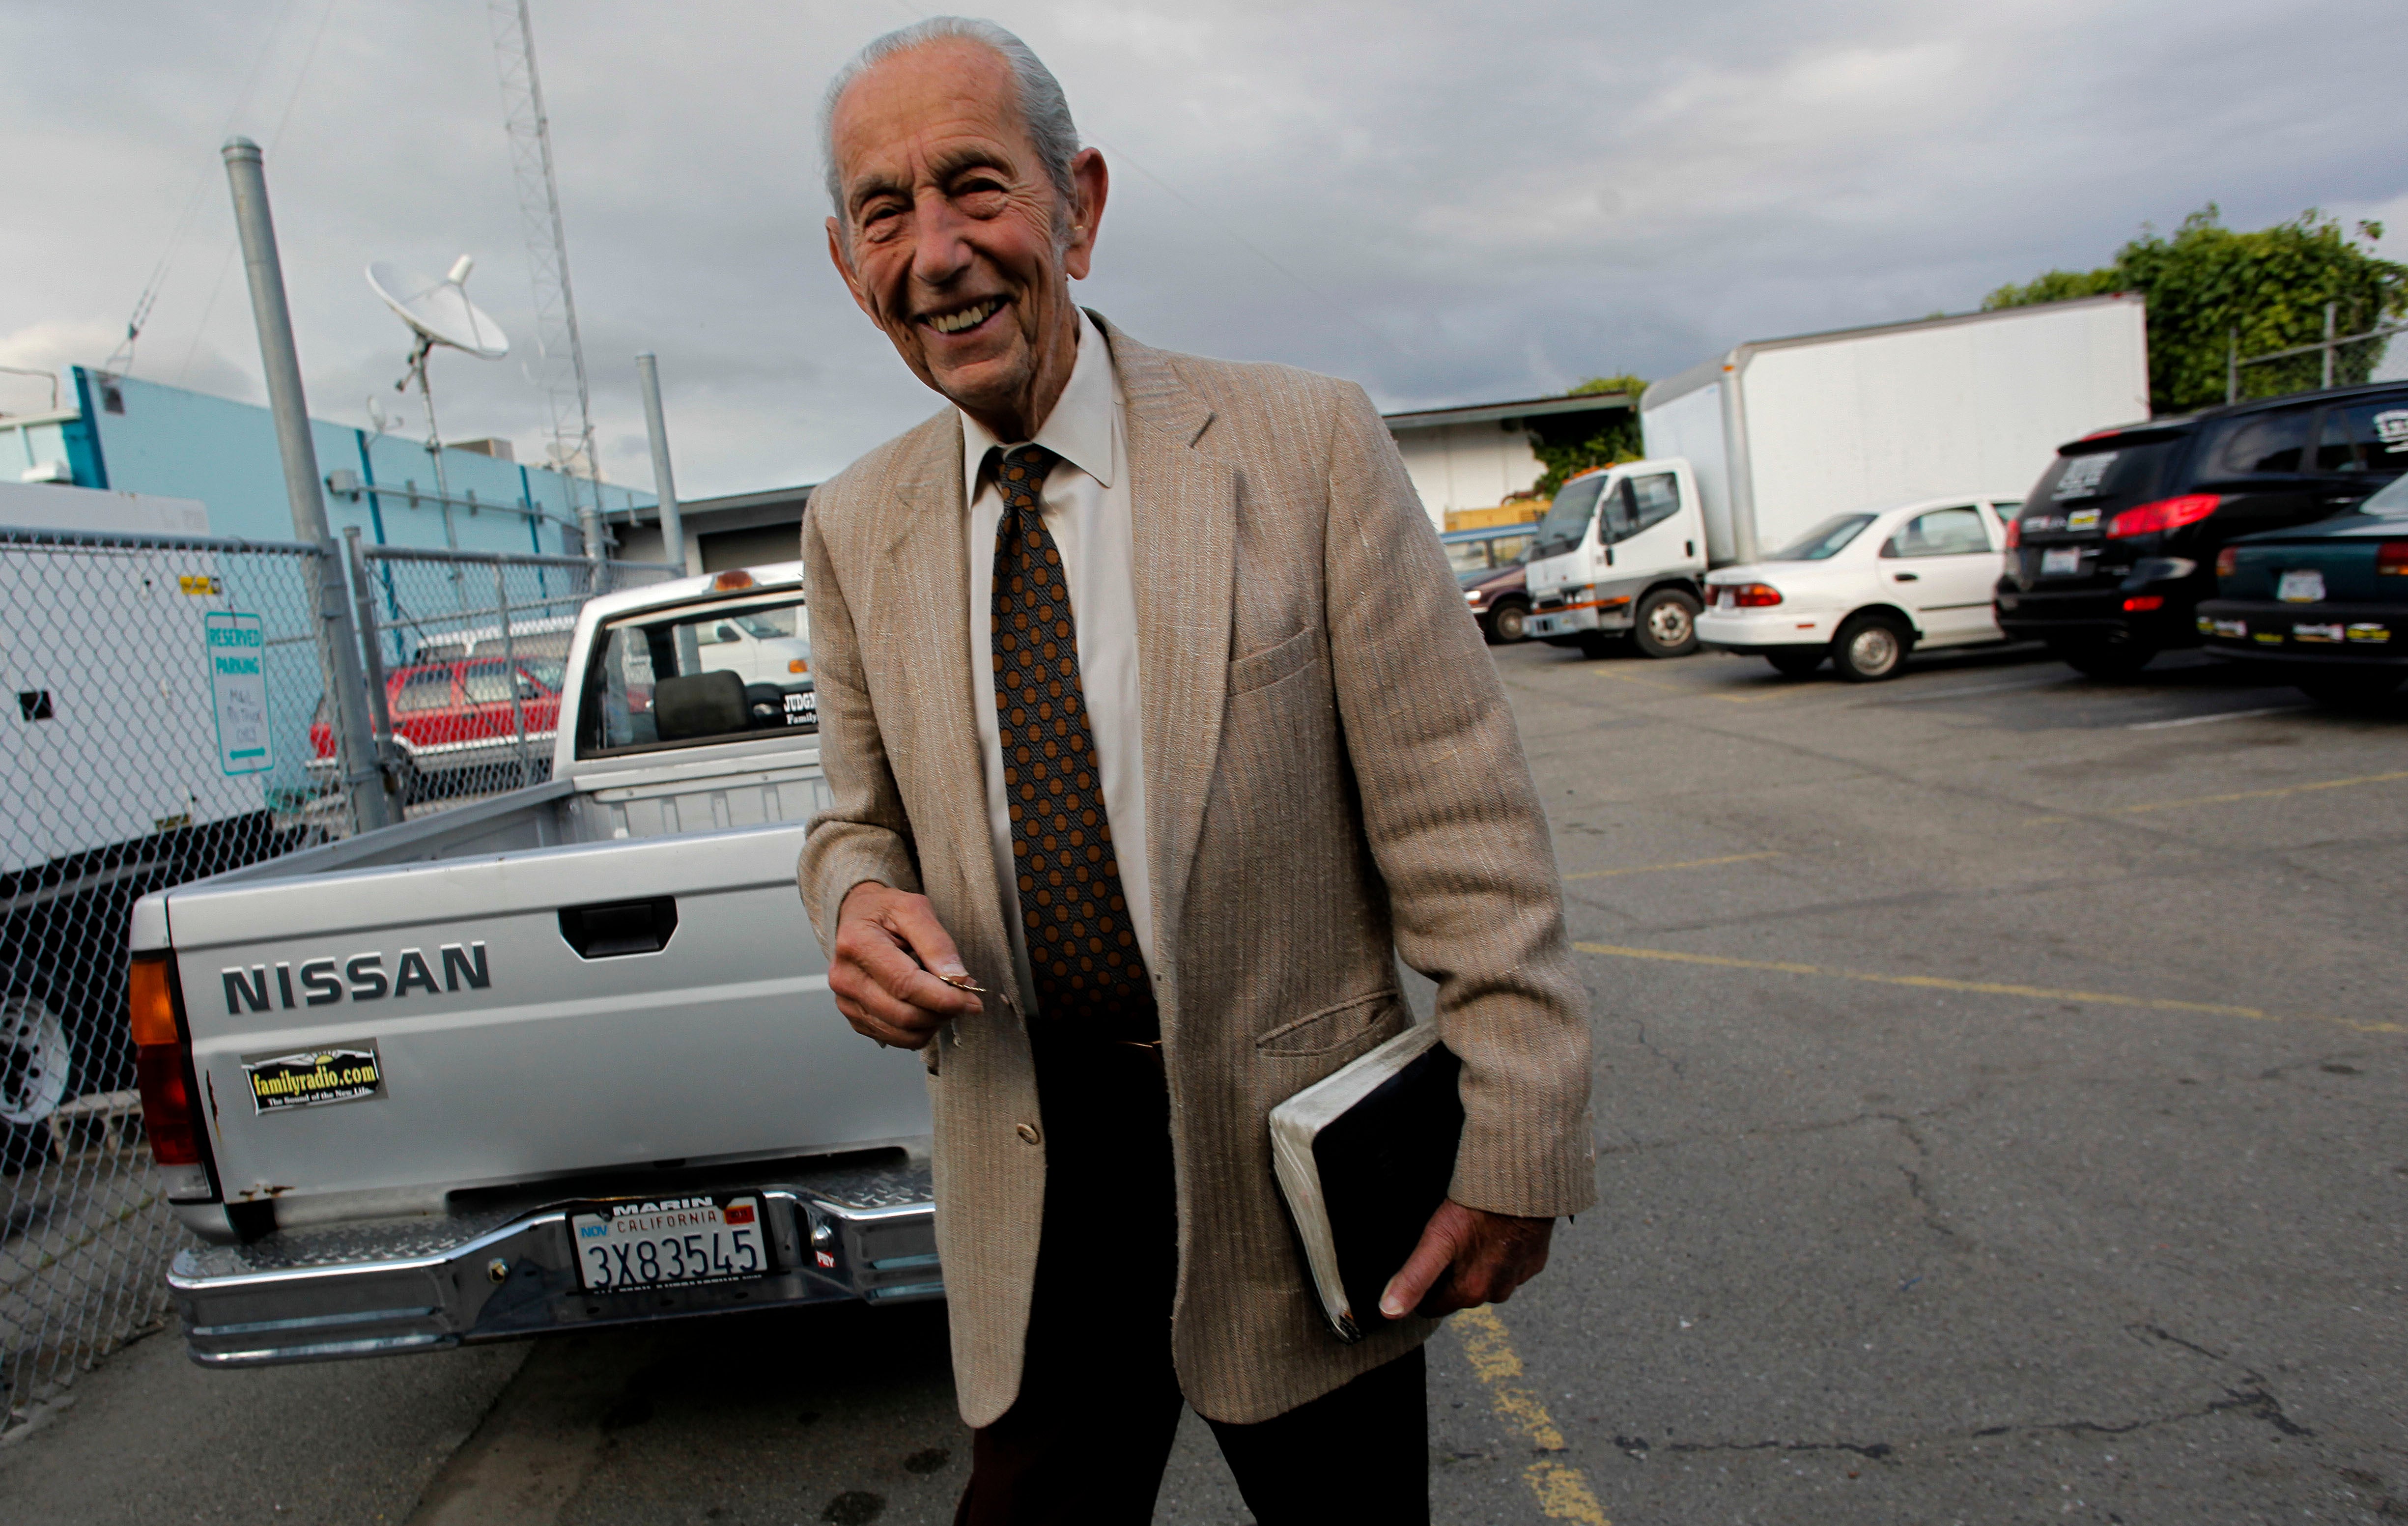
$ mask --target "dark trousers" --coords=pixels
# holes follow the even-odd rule
[[[1037,1059],[1049,1165],[1042,1235],[1019,1397],[1004,1417],[974,1433],[972,1476],[957,1509],[955,1526],[1143,1526],[1150,1520],[1183,1402],[1173,1368],[1170,1332],[1177,1272],[1175,1202],[1166,1091],[1157,1054],[1132,1047],[1041,1043]],[[1351,1519],[1370,1526],[1428,1522],[1425,1362],[1418,1348],[1299,1408],[1255,1425],[1209,1423],[1259,1526]]]

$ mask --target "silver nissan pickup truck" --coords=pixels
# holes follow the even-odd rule
[[[710,1312],[842,1299],[897,1302],[942,1296],[933,1230],[928,1106],[920,1059],[860,1040],[834,1008],[824,961],[797,904],[794,870],[809,818],[824,801],[798,563],[683,579],[592,600],[578,618],[551,781],[144,897],[132,917],[132,1018],[150,1135],[166,1199],[205,1244],[177,1256],[168,1277],[195,1362],[232,1366],[385,1354]],[[768,647],[785,652],[780,673],[752,672]]]

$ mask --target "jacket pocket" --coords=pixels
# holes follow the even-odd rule
[[[1380,1027],[1401,1004],[1400,993],[1394,988],[1386,988],[1320,1010],[1258,1035],[1254,1045],[1260,1053],[1276,1056],[1308,1056],[1324,1054],[1340,1048]]]
[[[1319,657],[1319,632],[1311,625],[1275,645],[1235,660],[1229,664],[1227,692],[1232,696],[1278,682],[1311,664]]]

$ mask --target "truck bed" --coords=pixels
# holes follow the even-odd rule
[[[918,1144],[929,1130],[921,1063],[908,1053],[871,1048],[838,1016],[792,878],[807,820],[824,796],[815,752],[786,748],[761,758],[641,765],[523,790],[180,889],[164,899],[165,936],[175,955],[221,1188],[227,1204],[272,1201],[280,1228],[382,1215],[441,1213],[452,1194],[616,1167],[700,1166]],[[286,1106],[255,1086],[278,1057],[313,1052],[373,1053],[374,1091],[356,1100]],[[573,948],[577,918],[618,930]],[[230,1233],[202,1213],[196,1229]]]

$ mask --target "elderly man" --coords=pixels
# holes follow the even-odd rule
[[[1154,350],[1072,303],[1068,282],[1089,275],[1109,184],[1102,157],[1081,148],[1058,83],[1024,44],[990,23],[942,18],[876,40],[831,84],[824,111],[831,257],[855,301],[947,407],[817,491],[802,535],[830,806],[812,824],[798,876],[842,1012],[867,1038],[923,1050],[933,1104],[939,1217],[960,1406],[976,1437],[960,1521],[1147,1521],[1183,1398],[1207,1419],[1261,1521],[1427,1519],[1423,1341],[1446,1311],[1504,1297],[1544,1265],[1552,1220],[1593,1200],[1585,1002],[1569,957],[1549,840],[1501,688],[1386,432],[1359,388],[1289,369]],[[1269,1165],[1268,1110],[1408,1025],[1397,957],[1438,981],[1436,1023],[1461,1063],[1465,1124],[1448,1199],[1381,1299],[1385,1325],[1351,1346],[1326,1329]]]

